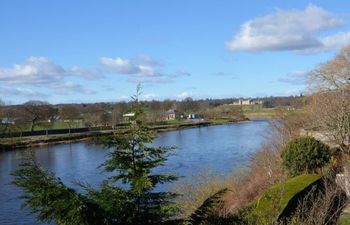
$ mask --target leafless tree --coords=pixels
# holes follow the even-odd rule
[[[31,126],[30,131],[34,131],[36,125],[41,122],[45,121],[46,122],[57,114],[57,110],[52,107],[49,103],[40,101],[29,101],[22,105],[19,109],[19,113],[23,119],[25,121],[26,121],[30,122]]]
[[[349,153],[350,151],[349,145],[350,141],[350,90],[341,89],[343,90],[338,90],[325,92],[321,92],[317,93],[312,96],[313,101],[311,103],[309,107],[310,116],[310,120],[314,128],[318,131],[322,133],[327,140],[334,144],[339,146],[343,152]]]
[[[60,114],[61,119],[63,119],[66,124],[67,122],[69,129],[69,133],[74,124],[76,124],[76,121],[80,118],[80,114],[81,114],[76,106],[72,105],[65,105],[61,107],[59,111],[59,116]]]
[[[317,129],[333,143],[339,145],[344,152],[349,152],[350,134],[350,56],[350,45],[341,51],[335,58],[319,66],[318,68],[311,72],[308,80],[310,89],[313,92],[312,99],[310,106],[310,120],[313,127]]]
[[[349,89],[350,81],[350,45],[341,50],[339,54],[333,59],[327,62],[322,64],[317,68],[310,73],[308,78],[309,84],[310,89],[317,92],[322,91],[336,90],[343,89]]]

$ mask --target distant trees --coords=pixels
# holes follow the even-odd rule
[[[94,127],[111,126],[113,130],[117,124],[124,122],[123,114],[130,111],[132,102],[103,103],[83,104],[60,104],[55,106],[43,101],[30,101],[20,105],[11,105],[4,107],[1,111],[6,112],[6,117],[16,122],[14,126],[7,126],[17,130],[24,131],[37,129],[39,124],[41,128],[49,129],[53,127],[53,122],[56,122],[57,116],[64,120],[70,130],[78,120],[86,127]],[[172,100],[156,101],[158,100],[149,101],[143,101],[147,110],[147,122],[160,122],[165,119],[166,111],[170,109],[175,109],[177,115],[183,115],[191,113],[202,115],[209,118],[227,118],[238,117],[243,115],[242,109],[237,107],[225,108],[225,104],[233,103],[234,98],[222,99],[205,99],[195,100],[191,98],[187,98],[181,101]],[[283,106],[300,107],[303,103],[302,97],[269,97],[260,99],[264,101],[269,101],[270,107]]]
[[[64,122],[68,124],[69,130],[69,134],[70,132],[70,130],[75,123],[76,125],[76,121],[80,118],[81,113],[80,113],[78,108],[74,105],[65,105],[61,107],[59,111],[60,118],[64,120]]]
[[[199,104],[198,102],[193,100],[193,99],[189,97],[187,98],[186,98],[180,102],[177,103],[177,109],[181,112],[186,113],[190,113],[197,112],[199,109]]]
[[[5,123],[4,125],[2,120],[5,114],[5,104],[0,98],[0,135],[6,132],[7,128],[6,124]]]
[[[129,110],[129,105],[125,102],[118,102],[113,106],[111,122],[112,122],[112,128],[114,129],[115,126],[120,123],[123,122],[123,114]]]
[[[85,107],[84,106],[83,118],[85,126],[92,127],[102,126],[102,125],[106,123],[106,120],[105,113],[107,113],[103,106],[98,104],[92,104]]]

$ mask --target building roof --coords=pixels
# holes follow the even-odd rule
[[[172,109],[170,109],[165,112],[168,114],[173,114],[177,111],[173,109]]]

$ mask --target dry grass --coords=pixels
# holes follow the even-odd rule
[[[209,169],[198,174],[193,175],[176,183],[173,191],[181,194],[177,199],[177,203],[180,209],[180,217],[188,217],[192,213],[208,198],[220,190],[227,187],[230,191],[235,189],[235,183],[233,177],[229,176],[225,177],[217,175],[210,169]]]
[[[266,136],[266,141],[252,158],[248,168],[233,172],[226,177],[218,176],[211,172],[205,172],[193,176],[181,181],[175,185],[174,191],[183,194],[177,199],[181,212],[181,217],[186,217],[196,210],[207,198],[224,188],[232,190],[222,198],[223,202],[216,210],[217,214],[224,217],[229,215],[236,214],[242,209],[248,206],[257,199],[272,185],[288,179],[282,167],[282,160],[280,156],[280,152],[288,141],[298,135],[301,127],[303,123],[300,114],[296,116],[282,110],[276,113],[275,120],[271,121],[270,131]]]

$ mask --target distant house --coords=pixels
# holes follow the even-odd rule
[[[196,119],[200,118],[200,116],[196,114],[189,114],[187,117],[187,119]]]
[[[239,99],[238,101],[234,102],[231,104],[229,105],[252,105],[259,104],[263,104],[263,101],[259,100],[243,99]]]
[[[14,125],[15,124],[15,120],[10,118],[4,117],[6,118],[0,118],[0,120],[1,124],[5,124],[10,125],[8,124]]]
[[[61,116],[55,116],[49,119],[48,120],[49,123],[60,122],[64,121],[59,117]]]
[[[131,112],[129,113],[123,114],[123,120],[124,122],[128,122],[134,119],[132,118],[135,117],[135,113]]]
[[[166,111],[165,116],[165,120],[175,120],[176,118],[176,110],[172,109],[170,109]]]
[[[134,117],[135,115],[135,113],[127,113],[122,115],[124,116],[122,117],[127,118]]]

